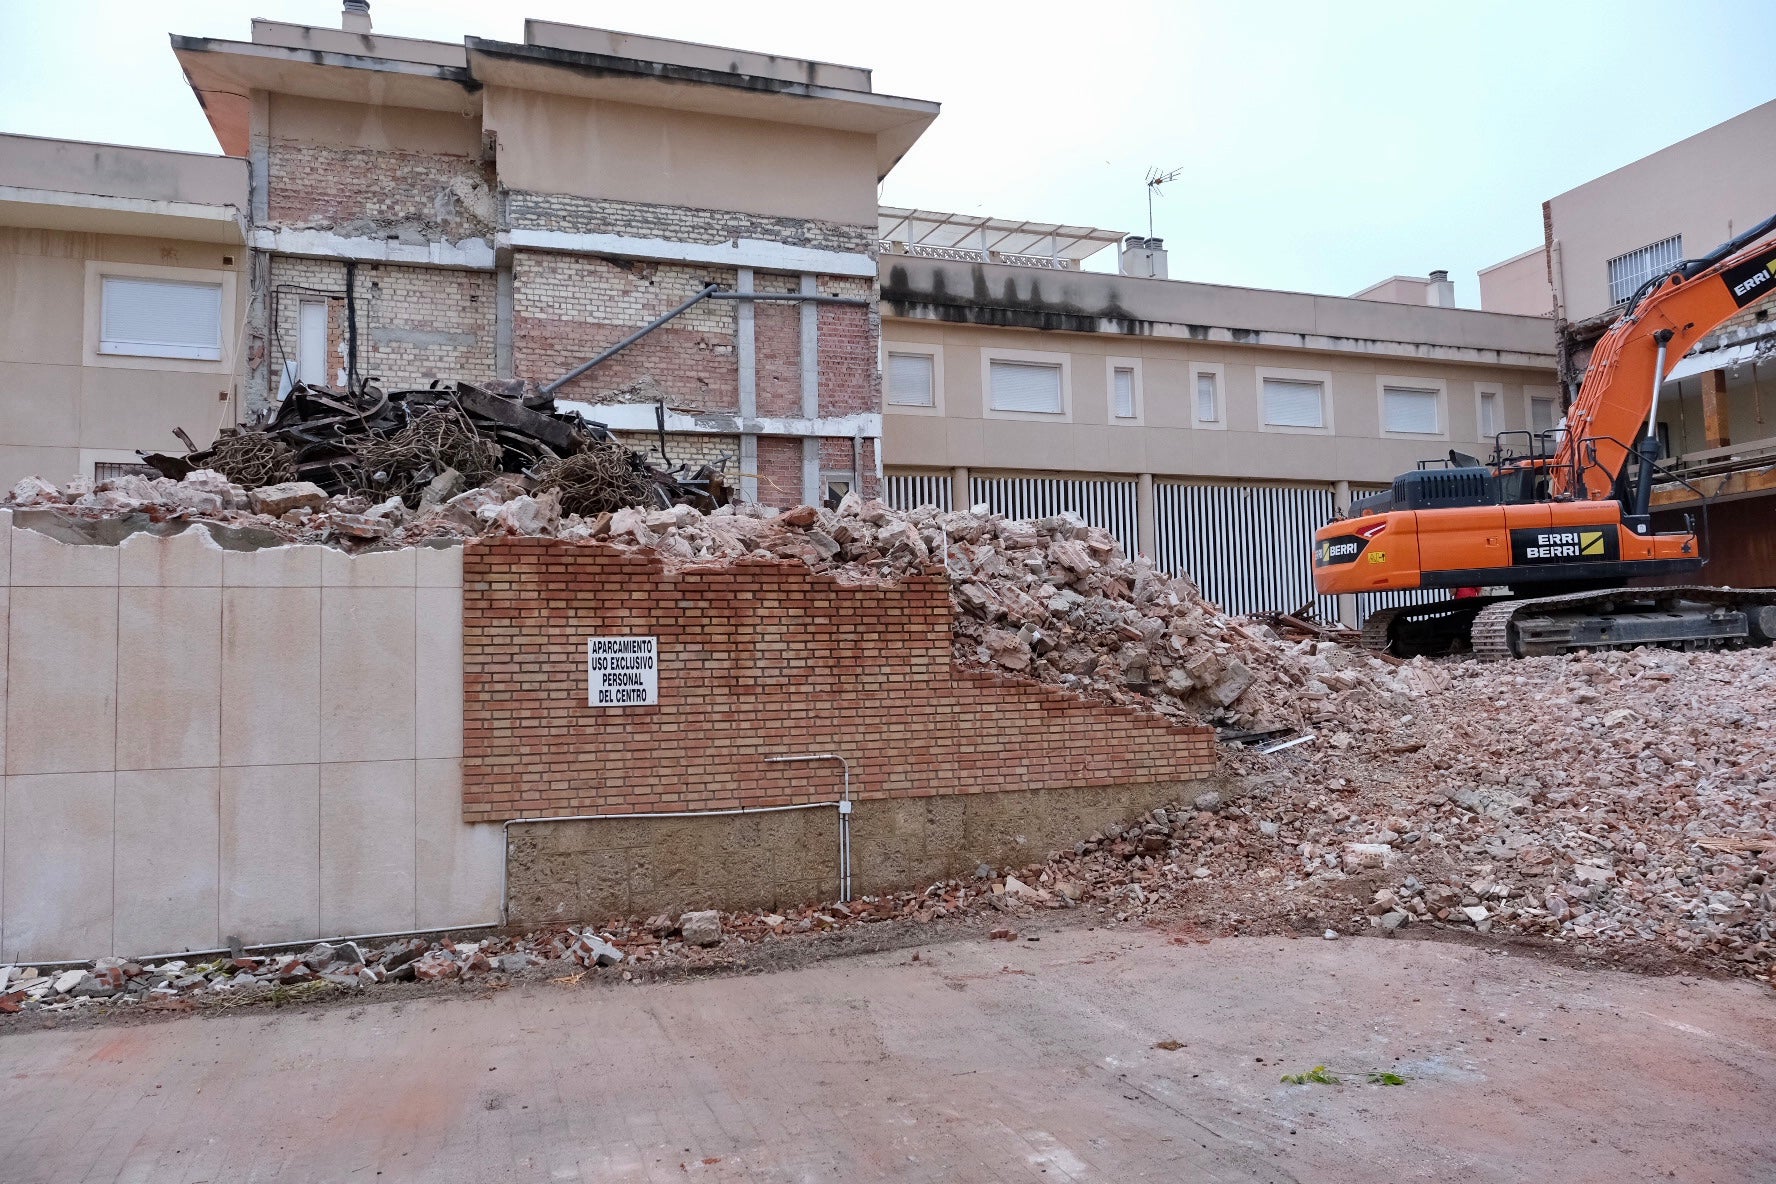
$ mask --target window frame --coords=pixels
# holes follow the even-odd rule
[[[1188,392],[1190,423],[1192,427],[1213,430],[1223,430],[1227,429],[1228,409],[1228,393],[1226,379],[1226,368],[1225,363],[1193,362],[1188,366],[1189,382]],[[1198,378],[1203,375],[1211,375],[1215,379],[1217,419],[1204,421],[1198,417],[1197,388]]]
[[[1535,423],[1534,408],[1536,399],[1548,399],[1553,404],[1553,417],[1549,431],[1557,430],[1561,416],[1559,390],[1554,387],[1526,387],[1523,392],[1523,405],[1525,429],[1533,436],[1538,432]]]
[[[983,418],[1053,423],[1073,423],[1072,354],[1063,352],[992,348],[983,348],[981,352],[981,402]],[[992,407],[992,365],[995,361],[1013,363],[1058,366],[1060,371],[1061,410],[1057,412],[1004,411]]]
[[[1255,368],[1258,428],[1263,433],[1327,436],[1336,434],[1335,401],[1332,386],[1332,373],[1328,371],[1262,366]],[[1322,426],[1308,427],[1267,423],[1263,384],[1269,379],[1300,383],[1317,383],[1321,389]]]
[[[1660,272],[1667,272],[1684,258],[1682,241],[1684,236],[1680,232],[1622,253],[1606,260],[1605,271],[1606,290],[1610,299],[1610,307],[1614,308],[1625,304],[1642,285]],[[1656,250],[1667,245],[1672,248],[1669,261],[1661,264],[1656,268],[1650,265],[1638,274],[1631,286],[1623,284],[1623,295],[1618,297],[1614,269],[1617,264],[1642,255],[1647,257],[1649,264]]]
[[[1481,443],[1491,445],[1498,434],[1509,430],[1506,424],[1504,387],[1502,383],[1479,382],[1475,383],[1475,414],[1476,440]],[[1489,394],[1495,398],[1494,406],[1497,413],[1493,432],[1487,433],[1484,413],[1485,399]]]
[[[930,415],[940,416],[944,415],[944,392],[943,349],[942,344],[892,341],[884,339],[882,345],[883,411],[899,414]],[[924,355],[932,360],[932,403],[929,407],[889,402],[888,396],[890,357],[895,354],[908,355]]]
[[[1107,422],[1112,426],[1142,426],[1144,422],[1144,387],[1141,358],[1111,356],[1106,358],[1106,402]],[[1121,370],[1132,371],[1132,416],[1117,415],[1115,380],[1116,373]]]
[[[1378,375],[1376,381],[1378,422],[1381,438],[1416,440],[1450,440],[1450,420],[1448,405],[1447,380],[1403,375]],[[1390,389],[1433,394],[1435,398],[1438,430],[1431,433],[1401,431],[1388,427],[1386,392]]]
[[[214,268],[146,265],[88,259],[84,268],[83,361],[86,366],[125,369],[141,369],[193,373],[232,374],[241,325],[236,306],[237,271]],[[105,278],[132,279],[214,285],[220,286],[218,339],[220,356],[213,359],[107,352],[103,348],[103,302]]]

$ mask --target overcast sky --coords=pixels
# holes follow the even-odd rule
[[[466,34],[521,41],[525,15],[872,67],[877,91],[941,101],[944,113],[882,187],[882,203],[1145,231],[1145,171],[1183,169],[1156,204],[1156,232],[1168,242],[1173,278],[1348,295],[1385,276],[1450,269],[1462,305],[1478,305],[1475,270],[1540,244],[1542,200],[1776,96],[1776,4],[1765,0],[1541,0],[1505,3],[1254,0],[996,4],[903,0],[895,5],[716,0],[621,5],[549,0],[372,0],[377,31],[456,41]],[[168,32],[247,39],[251,15],[336,27],[338,0],[0,0],[0,131],[209,151],[218,147],[167,45]]]

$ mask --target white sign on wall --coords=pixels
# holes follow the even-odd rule
[[[653,636],[613,636],[588,638],[589,687],[589,705],[595,707],[656,705],[658,701],[657,639]]]

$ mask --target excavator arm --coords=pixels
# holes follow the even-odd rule
[[[1619,320],[1598,342],[1549,470],[1555,496],[1584,500],[1609,499],[1630,458],[1640,453],[1651,460],[1659,389],[1667,373],[1699,340],[1743,308],[1776,290],[1776,241],[1762,241],[1776,231],[1775,215],[1703,256],[1650,281]],[[1642,465],[1636,509],[1644,515],[1651,474]]]

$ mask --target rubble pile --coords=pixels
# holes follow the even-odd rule
[[[410,510],[428,509],[504,474],[527,478],[530,485],[563,489],[572,513],[595,513],[631,505],[668,506],[682,501],[712,510],[729,499],[720,467],[654,469],[642,455],[617,443],[604,425],[557,406],[554,398],[530,383],[508,382],[485,385],[460,382],[413,390],[385,391],[368,383],[357,391],[342,392],[296,383],[266,420],[223,431],[213,446],[182,455],[148,454],[143,463],[176,481],[201,470],[215,471],[245,490],[305,481],[328,495],[353,495],[375,504],[397,499]]]
[[[416,509],[396,494],[376,503],[362,493],[332,495],[307,480],[247,488],[212,469],[194,469],[177,480],[130,475],[58,487],[35,477],[19,482],[6,502],[14,507],[58,510],[67,518],[97,521],[142,514],[155,523],[198,521],[259,532],[266,543],[323,543],[358,549],[507,533],[652,551],[669,565],[730,562],[748,557],[795,560],[847,582],[886,582],[933,568],[948,572],[955,611],[954,654],[964,664],[1036,679],[1106,700],[1153,710],[1184,722],[1206,720],[1243,728],[1294,729],[1377,705],[1401,704],[1439,676],[1424,662],[1403,666],[1324,640],[1285,641],[1267,624],[1231,619],[1202,597],[1192,583],[1125,557],[1113,536],[1068,514],[1027,523],[980,511],[949,513],[926,507],[905,512],[849,495],[834,508],[800,507],[782,512],[754,505],[726,504],[705,513],[689,503],[581,514],[598,500],[592,493],[628,463],[587,449],[537,479],[508,472],[438,503],[425,493]]]

